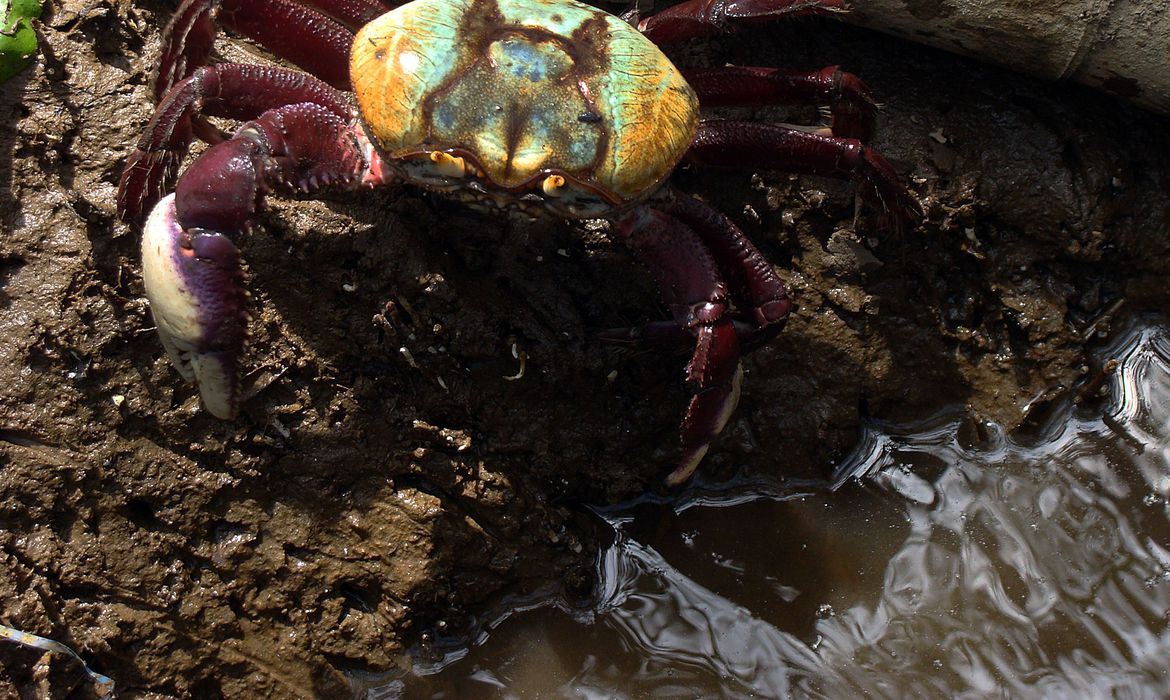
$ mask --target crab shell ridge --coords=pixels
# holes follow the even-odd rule
[[[481,190],[516,194],[543,192],[551,209],[558,210],[556,200],[568,195],[579,205],[559,213],[598,216],[644,198],[666,179],[691,142],[699,116],[696,95],[669,59],[637,30],[616,17],[573,0],[417,0],[379,17],[358,31],[351,56],[351,77],[367,132],[383,155],[410,179],[432,186],[452,185],[466,171],[469,180],[484,184]],[[445,162],[436,152],[452,157]]]

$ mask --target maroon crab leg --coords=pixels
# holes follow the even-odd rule
[[[740,352],[736,332],[728,312],[730,302],[728,289],[719,272],[719,266],[698,234],[676,218],[648,207],[639,207],[617,223],[615,229],[624,242],[655,277],[662,297],[671,310],[677,325],[694,333],[694,351],[687,368],[687,380],[696,387],[681,428],[682,454],[675,468],[667,478],[667,484],[673,487],[686,482],[726,423],[738,401],[742,372],[739,365]]]
[[[354,33],[342,23],[317,10],[290,0],[183,0],[164,33],[163,47],[154,86],[156,100],[160,100],[179,82],[207,63],[219,25],[235,31],[254,40],[276,55],[308,71],[333,87],[344,90],[350,90],[348,69],[349,55]]]
[[[815,71],[788,71],[771,68],[745,67],[720,67],[683,71],[687,81],[696,91],[703,106],[820,103],[829,105],[833,118],[832,133],[837,136],[856,138],[866,141],[872,136],[876,105],[864,83],[854,75],[832,66]],[[720,33],[735,23],[771,21],[782,18],[846,11],[843,0],[687,0],[642,20],[638,27],[649,38],[659,45]]]
[[[737,334],[741,345],[745,349],[756,346],[772,338],[781,331],[792,309],[792,304],[784,284],[777,276],[772,265],[739,228],[729,218],[700,200],[686,195],[676,194],[666,211],[698,234],[718,265],[741,309],[750,309],[754,330],[741,329]]]
[[[693,163],[709,166],[743,167],[748,166],[861,181],[863,197],[877,203],[896,225],[917,223],[923,216],[921,205],[901,184],[893,168],[884,158],[857,140],[821,135],[772,124],[719,120],[705,120],[700,122],[686,159]]]
[[[658,45],[721,33],[730,22],[761,22],[777,20],[781,18],[840,12],[846,9],[845,0],[687,0],[641,20],[637,28]]]
[[[206,121],[206,117],[222,117],[240,121],[256,118],[268,110],[296,103],[312,103],[323,106],[340,118],[351,119],[353,109],[345,95],[310,75],[298,71],[250,64],[219,64],[200,68],[179,83],[164,97],[127,162],[119,182],[118,209],[123,220],[136,223],[172,187],[178,168],[195,136],[214,144],[225,139],[223,135]]]
[[[354,31],[390,10],[406,2],[406,0],[398,2],[382,2],[378,0],[304,0],[304,4],[312,6],[341,22]]]
[[[178,180],[175,194],[162,199],[152,210],[142,236],[144,281],[159,335],[172,361],[184,377],[197,382],[205,407],[215,416],[227,419],[235,416],[240,396],[238,365],[246,340],[247,319],[241,262],[236,240],[250,225],[269,190],[310,193],[324,186],[355,187],[370,173],[363,146],[352,124],[320,104],[300,103],[271,110],[241,127],[233,138],[208,148]]]
[[[761,67],[726,66],[684,71],[684,76],[697,93],[703,107],[724,106],[761,106],[773,104],[828,104],[832,115],[832,133],[836,136],[868,141],[872,136],[877,106],[865,84],[854,74],[843,71],[836,65],[813,71],[795,71]]]
[[[601,334],[605,341],[644,344],[670,348],[692,346],[693,354],[686,375],[696,389],[680,429],[683,454],[666,482],[674,487],[687,481],[715,438],[719,435],[738,401],[740,380],[739,360],[741,353],[774,337],[783,327],[793,306],[785,288],[766,259],[729,219],[699,200],[677,193],[657,211],[644,206],[617,223],[616,230],[642,263],[650,269],[675,320]],[[729,309],[728,296],[734,297],[741,311],[751,309],[751,324],[734,321]]]

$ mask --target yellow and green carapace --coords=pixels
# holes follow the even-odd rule
[[[397,162],[412,179],[440,186],[462,173],[494,194],[535,192],[555,208],[592,216],[643,198],[665,179],[689,146],[699,118],[696,95],[669,59],[635,28],[612,15],[573,0],[422,0],[398,8],[365,25],[356,35],[351,55],[351,79],[370,135],[384,156]]]

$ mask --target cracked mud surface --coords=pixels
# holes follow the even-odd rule
[[[66,643],[118,684],[120,697],[338,696],[352,671],[384,672],[404,665],[403,648],[457,629],[501,596],[544,592],[587,601],[595,533],[579,502],[616,502],[655,487],[670,463],[687,394],[681,378],[685,358],[623,351],[598,343],[596,331],[664,318],[650,279],[601,228],[546,222],[533,225],[489,220],[413,191],[335,197],[327,202],[277,202],[244,246],[255,298],[246,400],[239,421],[224,423],[199,410],[196,393],[167,364],[143,301],[134,233],[115,219],[114,196],[119,169],[151,110],[144,86],[168,9],[154,2],[56,3],[45,14],[38,65],[0,88],[0,216],[0,623]],[[917,232],[882,233],[864,209],[855,226],[853,190],[847,185],[771,172],[686,170],[675,181],[730,214],[778,266],[799,306],[781,338],[747,358],[745,392],[739,410],[701,468],[702,478],[721,481],[743,468],[782,475],[821,475],[852,446],[861,419],[919,420],[959,403],[977,415],[1015,426],[1098,371],[1087,358],[1117,315],[1165,308],[1170,222],[1167,122],[1078,88],[1052,87],[832,23],[763,27],[673,52],[679,63],[819,66],[838,62],[863,76],[885,105],[876,142],[923,200],[929,219]],[[0,642],[0,696],[87,697],[88,688],[75,662]],[[248,51],[224,40],[222,54],[237,57]]]

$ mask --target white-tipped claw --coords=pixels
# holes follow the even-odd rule
[[[239,399],[238,359],[246,339],[247,314],[244,310],[246,296],[242,286],[242,273],[236,248],[226,236],[208,231],[184,231],[177,220],[173,193],[159,201],[151,212],[144,227],[141,245],[144,285],[160,339],[172,363],[184,379],[197,383],[205,408],[214,415],[225,420],[234,417]]]

